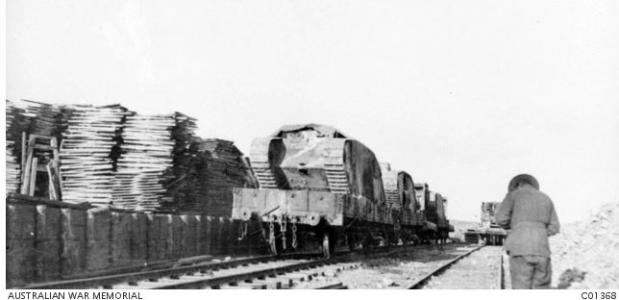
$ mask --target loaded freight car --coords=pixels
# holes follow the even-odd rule
[[[449,232],[455,231],[453,225],[450,225],[446,215],[447,198],[446,198],[439,193],[432,193],[433,197],[432,196],[429,202],[429,208],[426,212],[429,214],[428,219],[434,222],[437,226],[437,230],[435,238],[440,242],[445,243],[448,237]]]
[[[423,209],[423,215],[425,220],[424,225],[418,234],[422,241],[428,241],[431,239],[445,243],[449,233],[454,231],[453,225],[450,225],[446,214],[447,199],[440,194],[430,190],[427,183],[415,184],[415,189],[417,198],[422,205]]]
[[[269,244],[272,252],[277,253],[287,249],[299,247],[303,243],[317,238],[327,256],[333,251],[336,241],[347,240],[348,247],[354,247],[358,242],[367,243],[377,236],[389,241],[394,240],[393,219],[386,202],[380,166],[373,152],[360,142],[350,138],[332,127],[314,124],[285,126],[270,136],[253,140],[249,159],[259,182],[260,189],[234,189],[232,218],[245,221],[256,220],[266,225],[263,233]]]
[[[416,195],[414,182],[412,176],[407,172],[400,170],[392,169],[389,163],[382,163],[381,168],[383,181],[387,204],[391,209],[395,227],[398,231],[396,235],[400,236],[405,240],[414,240],[413,234],[421,230],[424,224],[424,217],[421,211],[421,205]],[[400,230],[402,228],[409,230]]]
[[[415,194],[417,199],[420,206],[421,213],[423,217],[423,224],[421,228],[417,233],[422,242],[429,242],[430,239],[435,237],[437,232],[437,228],[436,223],[432,222],[428,220],[428,215],[431,214],[429,206],[431,192],[427,183],[416,183],[414,186],[415,190]]]
[[[482,243],[490,245],[502,245],[507,233],[507,232],[496,223],[495,214],[501,202],[482,202],[481,207],[481,222],[477,228],[468,229],[465,233],[465,241],[469,243]]]

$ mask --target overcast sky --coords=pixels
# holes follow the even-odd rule
[[[200,136],[233,139],[246,154],[252,138],[269,134],[284,124],[312,122],[332,125],[369,146],[379,159],[411,173],[415,181],[428,181],[431,188],[449,197],[448,212],[452,218],[477,220],[481,201],[502,201],[511,177],[524,171],[535,175],[555,203],[561,222],[577,220],[599,205],[619,198],[619,1],[467,1],[455,0],[433,1],[289,1],[159,1],[90,1],[8,0],[7,9],[7,99],[30,99],[56,103],[122,104],[141,113],[169,113],[177,110],[198,118]]]

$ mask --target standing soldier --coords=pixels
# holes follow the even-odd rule
[[[512,285],[513,289],[538,289],[549,288],[551,280],[551,264],[548,237],[558,233],[560,225],[551,199],[545,194],[539,191],[539,183],[533,176],[526,174],[520,174],[511,180],[508,187],[508,193],[499,207],[496,217],[496,222],[505,229],[510,230],[505,245],[505,249],[510,257],[509,262]]]

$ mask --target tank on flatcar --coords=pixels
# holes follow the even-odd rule
[[[501,202],[481,202],[481,214],[479,226],[476,228],[471,228],[466,231],[464,236],[466,242],[473,243],[482,243],[492,245],[501,245],[507,234],[508,233],[496,223],[495,215]]]
[[[423,225],[423,219],[420,218],[419,211],[421,207],[415,192],[415,184],[411,175],[404,171],[391,168],[390,164],[382,163],[381,168],[386,199],[387,204],[392,210],[396,210],[398,226],[416,226]]]
[[[450,232],[454,232],[454,228],[449,222],[446,211],[447,199],[440,194],[430,190],[427,183],[419,183],[415,185],[415,190],[418,198],[423,208],[423,215],[425,219],[423,228],[420,232],[422,239],[426,240],[429,239],[442,239],[444,242]]]
[[[320,191],[356,197],[363,197],[377,204],[383,204],[385,200],[379,165],[372,151],[360,142],[348,138],[342,133],[333,127],[314,124],[284,126],[269,137],[255,139],[252,143],[250,159],[261,188],[272,189]]]
[[[315,227],[320,235],[326,236],[331,227],[341,227],[352,222],[372,224],[393,224],[392,217],[387,208],[380,166],[373,152],[360,142],[350,138],[333,127],[315,124],[284,126],[268,137],[255,139],[252,143],[250,154],[251,164],[259,183],[259,189],[247,189],[239,188],[234,190],[232,218],[247,221],[253,218],[269,224],[269,236],[274,232],[273,227],[280,227],[279,232],[288,232],[288,224],[302,225]]]
[[[442,241],[444,243],[448,237],[449,233],[454,231],[454,227],[450,224],[446,214],[447,198],[439,193],[435,193],[434,204],[436,215],[437,232],[438,236]]]

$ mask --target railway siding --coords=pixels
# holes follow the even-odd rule
[[[446,263],[459,256],[477,247],[452,244],[442,246],[417,246],[406,252],[393,253],[392,255],[383,257],[366,259],[358,263],[353,267],[344,268],[340,271],[331,273],[332,276],[318,277],[311,281],[299,282],[293,287],[302,289],[326,287],[331,285],[345,287],[351,289],[403,289],[407,288],[414,282],[422,278]]]

